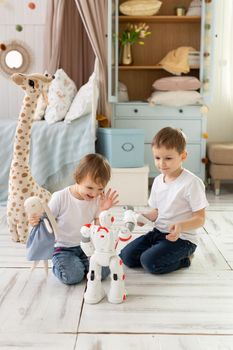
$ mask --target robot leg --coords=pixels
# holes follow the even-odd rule
[[[122,264],[122,260],[117,256],[115,256],[111,258],[110,262],[111,280],[111,284],[110,289],[108,295],[108,301],[111,303],[122,303],[126,298],[125,281],[124,283],[125,277]]]
[[[105,294],[105,292],[102,286],[101,279],[101,272],[102,266],[97,263],[95,259],[95,255],[92,255],[90,259],[90,264],[89,271],[87,277],[88,279],[86,291],[84,295],[84,299],[86,303],[90,304],[94,304],[98,303],[104,298]]]

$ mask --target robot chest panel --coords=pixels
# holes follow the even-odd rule
[[[114,251],[114,241],[115,241],[113,236],[110,232],[102,231],[102,230],[98,232],[93,233],[92,239],[94,246],[97,251],[105,252]]]

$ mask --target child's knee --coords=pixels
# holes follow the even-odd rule
[[[122,260],[125,266],[126,265],[128,267],[134,267],[134,265],[135,265],[133,260],[129,251],[125,250],[127,249],[125,247],[121,252],[119,256]]]
[[[145,253],[141,255],[140,261],[142,266],[145,270],[146,271],[152,274],[160,274],[165,273],[164,270],[164,266],[161,266],[157,260],[155,259],[152,260],[150,256],[149,256]]]
[[[59,267],[55,265],[53,267],[53,272],[56,277],[63,283],[68,285],[77,284],[81,282],[84,278],[85,277],[85,273],[84,268],[82,269],[70,270],[70,268],[67,268],[60,266]]]

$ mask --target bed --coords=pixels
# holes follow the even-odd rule
[[[95,137],[93,137],[93,117],[91,113],[75,120],[68,124],[62,121],[49,125],[45,120],[33,122],[32,129],[30,157],[30,164],[33,176],[40,185],[47,188],[51,193],[73,183],[72,172],[79,161],[84,155],[95,151]],[[15,131],[18,120],[11,121],[7,120],[0,120],[0,163],[1,167],[0,174],[0,202],[5,203],[7,199],[8,185],[8,179],[12,155]]]

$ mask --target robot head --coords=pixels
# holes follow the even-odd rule
[[[102,211],[99,216],[100,225],[103,227],[107,227],[107,228],[111,227],[111,226],[113,223],[115,219],[114,218],[111,213],[112,212],[110,212],[106,210],[107,211]]]

